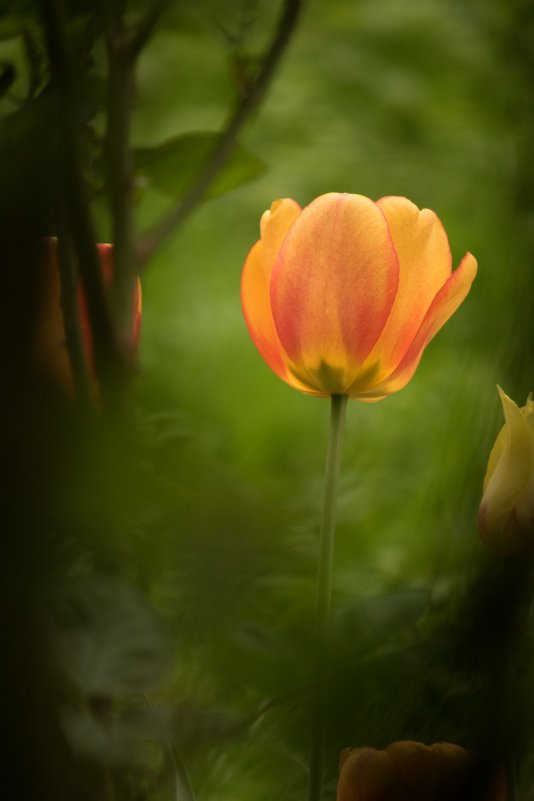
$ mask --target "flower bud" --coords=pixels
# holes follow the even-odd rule
[[[480,535],[493,549],[501,553],[512,553],[528,546],[534,536],[534,403],[530,395],[524,407],[520,408],[498,387],[504,413],[505,423],[498,435],[489,457],[483,488],[483,494],[478,517]]]

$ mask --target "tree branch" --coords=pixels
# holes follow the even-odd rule
[[[107,122],[105,143],[110,207],[113,235],[114,253],[113,262],[114,268],[112,297],[114,314],[123,353],[130,354],[133,309],[132,300],[134,293],[137,268],[134,250],[135,228],[133,206],[133,189],[134,167],[130,142],[131,112],[133,103],[136,60],[153,31],[166,5],[169,0],[154,0],[137,24],[129,28],[125,25],[124,4],[119,0],[108,0],[104,5],[107,33],[107,48],[109,71],[107,105]]]
[[[131,112],[134,88],[134,60],[129,47],[122,18],[109,17],[107,27],[108,80],[105,148],[109,202],[112,225],[113,267],[112,298],[114,315],[118,329],[120,343],[124,353],[128,353],[130,346],[133,310],[132,305],[136,269],[133,244],[134,230],[133,207],[133,164],[130,139]]]
[[[243,127],[266,93],[280,60],[297,26],[304,0],[285,0],[281,15],[272,40],[263,58],[262,65],[247,91],[233,111],[223,132],[196,179],[187,192],[164,216],[142,235],[138,245],[137,258],[140,265],[146,264],[163,241],[183,222],[202,200],[207,190],[229,159],[237,142],[237,138]]]

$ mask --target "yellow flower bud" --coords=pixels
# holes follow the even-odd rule
[[[502,553],[514,552],[526,546],[534,532],[534,403],[530,395],[524,407],[520,408],[499,388],[499,392],[504,412],[505,423],[497,437],[489,458],[483,489],[483,496],[479,513],[479,530],[482,538],[494,549]]]

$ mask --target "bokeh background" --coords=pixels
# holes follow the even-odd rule
[[[469,249],[479,261],[479,274],[466,301],[427,349],[415,376],[403,391],[374,405],[349,402],[339,505],[333,596],[334,621],[330,653],[326,799],[334,799],[339,750],[352,745],[382,746],[399,739],[454,742],[506,761],[513,752],[523,799],[534,798],[528,754],[532,672],[527,636],[511,641],[515,587],[523,581],[520,564],[489,555],[478,538],[476,520],[487,456],[503,420],[496,384],[522,405],[533,386],[534,296],[533,13],[524,0],[412,0],[312,0],[307,7],[265,101],[239,139],[253,163],[254,179],[206,201],[162,247],[143,273],[143,321],[130,422],[119,432],[104,427],[87,435],[74,423],[55,422],[59,437],[77,442],[48,495],[46,531],[54,545],[44,595],[53,595],[55,653],[64,676],[57,704],[66,751],[74,755],[77,798],[178,799],[182,759],[198,801],[293,801],[305,795],[317,539],[329,411],[327,402],[298,394],[276,378],[255,351],[240,313],[239,288],[241,265],[258,236],[260,215],[278,197],[293,197],[303,206],[325,191],[346,191],[372,197],[399,194],[436,211],[448,232],[455,265]],[[139,61],[132,144],[145,149],[180,134],[221,129],[249,58],[262,50],[278,10],[268,2],[172,3]],[[139,230],[157,218],[183,180],[184,164],[152,183],[140,171],[136,212]],[[110,235],[103,206],[94,204],[101,242]],[[6,36],[3,54],[19,52]]]

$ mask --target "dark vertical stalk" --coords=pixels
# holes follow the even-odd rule
[[[60,163],[67,220],[70,236],[84,288],[94,344],[95,366],[104,394],[112,378],[121,372],[122,363],[105,294],[91,216],[86,196],[80,163],[78,135],[77,93],[73,67],[67,43],[64,8],[62,0],[40,0],[53,82],[57,90],[58,104],[58,121],[61,149]]]
[[[113,280],[112,303],[122,349],[126,354],[131,348],[131,335],[133,312],[133,302],[136,274],[134,256],[133,179],[133,162],[130,144],[131,113],[133,98],[135,58],[124,26],[121,9],[116,9],[109,14],[107,38],[109,73],[107,113],[106,149],[109,197],[112,223],[113,259]]]
[[[89,412],[93,406],[93,394],[79,317],[77,287],[77,274],[67,234],[60,231],[60,236],[58,242],[58,258],[61,289],[61,303],[65,332],[65,339],[71,370],[75,394],[80,407],[84,412]]]

